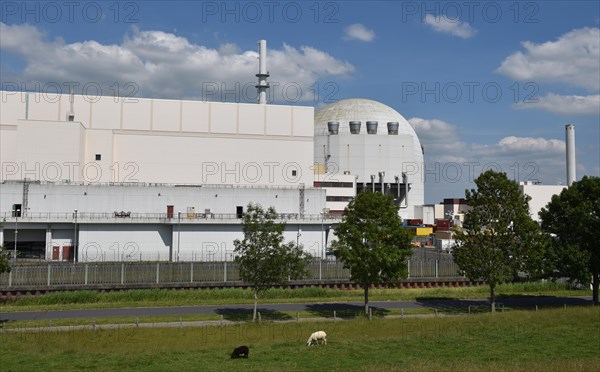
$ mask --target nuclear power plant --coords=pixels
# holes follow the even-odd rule
[[[280,221],[287,223],[283,238],[299,242],[312,256],[324,258],[346,206],[359,191],[369,190],[392,195],[404,220],[434,221],[434,206],[424,206],[424,183],[419,170],[423,165],[423,148],[414,130],[402,115],[387,105],[367,99],[347,99],[319,108],[267,104],[268,76],[265,40],[259,42],[258,102],[254,104],[76,95],[72,93],[57,95],[50,99],[42,93],[2,91],[2,107],[0,111],[1,207],[0,243],[17,251],[20,257],[40,258],[51,261],[115,261],[138,260],[175,261],[225,261],[233,259],[233,239],[242,238],[241,218],[249,202],[276,207]],[[569,184],[575,180],[574,126],[567,125],[567,177]],[[534,192],[528,185],[523,185],[525,193]]]

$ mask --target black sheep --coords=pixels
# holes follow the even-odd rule
[[[240,346],[234,349],[231,355],[231,357],[232,359],[237,358],[242,358],[240,357],[248,358],[249,356],[249,350],[248,346],[247,346],[243,345],[245,346]]]

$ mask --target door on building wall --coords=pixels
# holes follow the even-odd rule
[[[236,209],[236,217],[241,219],[242,217],[243,219],[243,206],[237,206]]]
[[[173,218],[174,210],[174,206],[172,205],[167,205],[167,218],[171,219]]]
[[[52,247],[52,260],[59,260],[60,258],[60,247],[55,245],[55,246]]]
[[[73,259],[73,247],[71,246],[63,246],[62,251],[62,260],[65,261],[72,261]]]

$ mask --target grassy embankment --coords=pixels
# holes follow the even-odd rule
[[[233,289],[201,290],[180,290],[152,289],[150,290],[132,290],[112,292],[78,291],[53,293],[36,296],[24,296],[4,301],[1,306],[3,312],[22,311],[103,308],[118,308],[131,307],[242,304],[254,303],[251,290]],[[432,298],[460,299],[487,298],[489,294],[488,286],[457,287],[456,288],[446,287],[422,289],[370,289],[369,294],[370,301],[385,301],[412,300]],[[260,295],[260,303],[338,302],[364,301],[362,290],[339,290],[316,288],[296,289],[271,289]],[[499,297],[506,296],[580,296],[591,295],[591,290],[570,290],[564,284],[544,282],[505,284],[497,286],[496,292]]]
[[[468,371],[491,370],[554,371],[583,371],[600,370],[600,355],[597,347],[600,343],[600,310],[597,306],[573,308],[434,318],[375,319],[371,321],[361,318],[345,321],[318,323],[308,322],[245,324],[183,328],[152,328],[106,329],[53,332],[2,332],[0,355],[3,371],[72,370],[199,370],[206,371],[239,370],[275,371],[284,370],[337,370]],[[328,344],[308,348],[305,343],[309,333],[321,329],[328,333]],[[250,359],[231,360],[228,355],[234,347],[243,344],[250,346]]]
[[[145,290],[104,293],[88,291],[55,293],[42,296],[27,296],[5,302],[0,308],[2,312],[103,308],[166,306],[246,304],[252,303],[252,294],[249,290],[228,289],[226,290],[199,290],[187,291],[165,290]],[[259,302],[259,310],[263,319],[267,320],[323,317],[333,318],[334,312],[318,306],[308,311],[296,312],[261,311],[260,306],[269,303],[287,303],[298,302],[315,303],[363,301],[363,292],[359,290],[330,290],[318,288],[305,288],[292,290],[270,290],[263,294]],[[230,308],[211,314],[201,314],[177,316],[153,316],[86,318],[22,321],[15,321],[4,324],[4,328],[36,328],[52,326],[62,326],[147,323],[209,321],[224,319],[234,321],[246,321],[251,319],[251,312],[242,310],[233,313]],[[376,289],[370,291],[370,301],[408,300],[485,298],[487,294],[487,286],[475,287],[416,289]],[[590,291],[583,290],[569,290],[562,285],[548,282],[501,285],[498,291],[500,296],[572,296],[591,295]],[[399,315],[427,314],[431,315],[475,313],[489,312],[487,304],[483,303],[479,306],[444,307],[446,306],[398,309],[374,309],[373,315],[377,317]],[[346,306],[346,309],[336,311],[336,317],[346,319],[361,316],[363,311],[362,306]],[[499,311],[510,311],[514,309],[501,307]]]

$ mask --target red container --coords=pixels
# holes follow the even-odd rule
[[[407,222],[408,226],[419,226],[423,224],[423,223],[422,219],[408,219]]]

